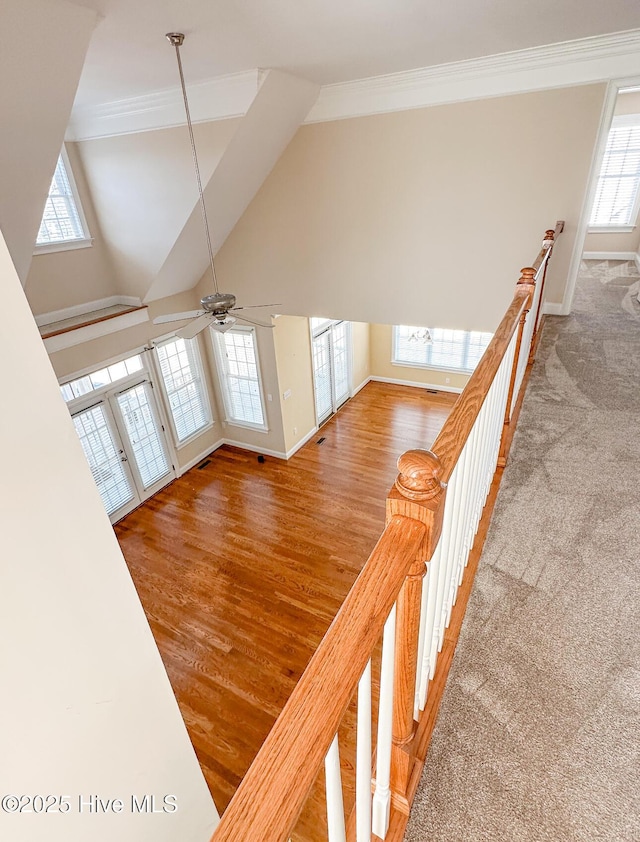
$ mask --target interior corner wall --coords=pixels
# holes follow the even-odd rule
[[[314,397],[311,340],[309,321],[306,317],[280,316],[275,320],[274,339],[278,376],[279,392],[284,436],[285,450],[288,454],[316,428]]]
[[[567,229],[558,243],[548,278],[548,301],[562,301],[607,86],[594,84],[306,125],[302,126],[216,257],[220,286],[234,291],[240,301],[283,301],[282,312],[378,323],[419,323],[470,330],[494,331],[511,299],[521,268],[535,259],[545,231],[563,217]]]
[[[140,841],[152,837],[157,842],[208,842],[218,818],[140,602],[100,498],[5,244],[0,236],[0,274],[6,319],[0,335],[0,361],[4,394],[19,399],[19,410],[0,413],[0,436],[5,444],[0,491],[1,576],[0,599],[0,672],[5,688],[0,705],[0,752],[4,793],[68,796],[68,813],[1,813],[2,837],[17,842],[85,842]],[[169,813],[137,816],[131,808],[131,796],[152,795],[161,806],[165,795],[174,795],[179,809]],[[123,812],[93,812],[87,805],[91,796],[123,800]]]
[[[371,377],[370,351],[370,330],[371,326],[367,323],[359,322],[351,322],[352,348],[352,389],[357,390]]]
[[[90,247],[34,254],[25,287],[28,300],[33,313],[39,315],[110,297],[119,293],[116,276],[102,234],[77,148],[76,143],[66,143],[66,149],[90,235],[93,241]]]
[[[274,330],[256,328],[255,333],[267,427],[266,431],[239,425],[225,419],[224,401],[220,386],[217,366],[211,338],[207,335],[204,340],[207,362],[214,375],[214,390],[216,402],[220,410],[220,424],[221,438],[227,442],[257,452],[284,458],[286,452],[281,405],[278,397],[279,391],[278,371],[274,335]]]

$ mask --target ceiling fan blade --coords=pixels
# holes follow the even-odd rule
[[[200,316],[176,332],[176,337],[184,339],[191,339],[211,324],[214,315],[210,313],[206,313]]]
[[[161,324],[176,321],[181,321],[187,319],[195,318],[206,313],[204,310],[194,310],[185,312],[156,316],[153,321],[154,324]]]
[[[255,326],[272,329],[276,326],[272,324],[268,324],[260,321],[255,321],[239,315],[237,318],[242,321],[250,324]]]
[[[261,308],[270,307],[278,307],[282,306],[281,302],[276,304],[249,305],[241,307],[230,308],[230,311],[234,312],[238,310],[249,309]]]

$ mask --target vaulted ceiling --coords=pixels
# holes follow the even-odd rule
[[[188,0],[74,0],[79,5],[92,7],[102,15],[89,48],[75,103],[81,106],[103,103],[175,86],[174,66],[167,58],[163,34],[176,29],[188,34],[190,82],[256,68],[277,68],[321,85],[374,76],[630,29],[640,26],[640,4],[628,0],[544,0],[458,0],[453,4],[435,0],[216,0]]]

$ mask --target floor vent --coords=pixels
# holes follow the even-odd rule
[[[426,390],[427,393],[434,394],[438,394],[440,390],[428,388]]]
[[[201,463],[197,466],[197,469],[200,470],[206,467],[210,464],[211,464],[211,460],[207,459]]]
[[[322,436],[324,437],[319,438],[316,443],[318,444],[322,444],[324,442],[326,437]]]

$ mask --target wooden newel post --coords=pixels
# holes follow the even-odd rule
[[[431,558],[441,532],[445,485],[441,480],[443,468],[437,455],[427,450],[413,450],[405,453],[398,460],[399,474],[387,501],[387,517],[399,514],[418,520],[427,526],[425,541],[408,573],[397,601],[395,648],[394,696],[390,787],[396,808],[408,814],[410,782],[414,766],[414,711],[418,657],[418,646],[423,580],[427,571],[427,561]]]
[[[503,468],[506,464],[506,456],[508,449],[512,405],[518,367],[520,358],[523,334],[526,320],[535,290],[535,278],[536,270],[531,267],[526,267],[521,270],[521,275],[517,283],[516,289],[524,289],[528,291],[527,307],[523,310],[519,322],[514,355],[505,411],[505,415],[498,459],[498,466]]]

